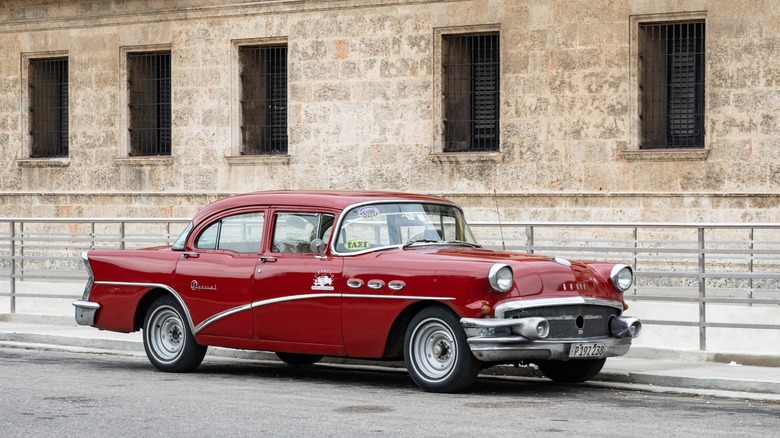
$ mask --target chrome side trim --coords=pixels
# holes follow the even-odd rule
[[[192,333],[196,333],[194,324],[188,308],[181,297],[175,289],[167,285],[158,283],[146,283],[124,282],[98,281],[94,284],[138,287],[160,288],[169,292],[174,296],[181,306],[184,312],[190,329]]]
[[[193,334],[196,335],[205,328],[213,323],[232,315],[239,313],[243,311],[251,309],[251,304],[247,304],[229,309],[211,316],[205,319],[199,324],[197,325],[193,331]]]
[[[383,299],[406,300],[423,300],[454,301],[455,297],[406,296],[388,295],[352,294],[343,295],[336,293],[308,294],[281,297],[265,300],[257,301],[250,304],[238,306],[213,315],[205,319],[199,324],[195,326],[188,308],[179,294],[171,287],[165,284],[153,283],[120,282],[106,281],[99,281],[94,284],[138,287],[161,288],[171,293],[177,300],[184,311],[189,326],[192,333],[196,335],[208,326],[219,320],[238,313],[258,307],[284,302],[318,298],[360,298]]]
[[[623,306],[620,302],[611,300],[585,297],[567,297],[563,298],[532,299],[524,300],[512,301],[500,304],[495,307],[495,318],[503,318],[507,311],[530,308],[539,307],[583,304],[603,306],[611,307],[623,310]]]
[[[324,293],[320,294],[307,294],[282,297],[259,301],[225,310],[206,319],[199,324],[192,332],[197,334],[213,323],[229,316],[248,310],[256,308],[284,302],[321,298],[358,298],[381,299],[406,300],[423,300],[454,301],[455,297],[448,297],[412,296],[383,295],[361,294],[351,294]]]
[[[443,297],[421,296],[390,295],[383,295],[361,294],[346,294],[341,297],[344,298],[362,298],[381,299],[404,300],[424,300],[447,301],[453,301],[456,299],[453,297]]]
[[[235,314],[258,307],[260,307],[283,302],[317,298],[339,298],[341,294],[331,293],[324,293],[320,294],[308,294],[284,297],[280,297],[271,299],[258,301],[248,304],[235,307],[216,314],[203,320],[192,332],[196,335],[210,325],[222,319]]]

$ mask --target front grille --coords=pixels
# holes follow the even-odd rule
[[[610,307],[593,305],[566,305],[564,306],[551,306],[512,310],[505,312],[505,318],[513,319],[531,317],[542,317],[548,320],[550,327],[550,332],[547,339],[575,339],[610,336],[609,325],[611,317],[619,315],[619,309]]]

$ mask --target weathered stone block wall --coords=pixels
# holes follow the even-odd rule
[[[504,220],[726,222],[780,222],[780,26],[780,6],[776,1],[480,0],[353,0],[252,2],[203,0],[103,2],[83,1],[10,0],[0,5],[0,155],[0,216],[188,216],[205,202],[232,193],[269,189],[387,189],[442,194],[464,204],[472,221],[495,218],[495,190]],[[636,151],[637,99],[633,26],[638,18],[694,12],[706,17],[706,150],[686,153]],[[439,137],[439,32],[443,29],[481,29],[498,28],[501,42],[501,152],[484,154],[443,154]],[[288,120],[289,156],[255,157],[239,155],[237,46],[243,42],[286,41],[289,48]],[[129,158],[127,153],[126,78],[123,58],[128,50],[163,47],[172,51],[173,156]],[[25,59],[49,53],[66,53],[69,61],[70,154],[64,161],[27,159]]]

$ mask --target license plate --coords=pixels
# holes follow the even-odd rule
[[[570,349],[569,358],[584,358],[597,357],[599,358],[604,357],[606,347],[605,344],[590,343],[588,344],[572,344]]]

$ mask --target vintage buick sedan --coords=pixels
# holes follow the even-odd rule
[[[293,365],[311,365],[325,356],[404,361],[414,382],[428,392],[454,392],[468,388],[482,368],[497,364],[535,364],[547,378],[562,382],[583,382],[596,376],[608,357],[624,355],[642,328],[639,319],[622,315],[626,307],[622,294],[633,285],[633,272],[627,265],[577,261],[480,248],[457,205],[444,199],[412,194],[372,192],[311,192],[277,191],[246,194],[219,200],[201,209],[172,246],[135,250],[92,250],[82,255],[90,277],[82,298],[74,302],[77,323],[105,330],[128,332],[142,330],[147,357],[156,368],[169,372],[188,372],[199,366],[209,346],[276,352],[279,359]]]

